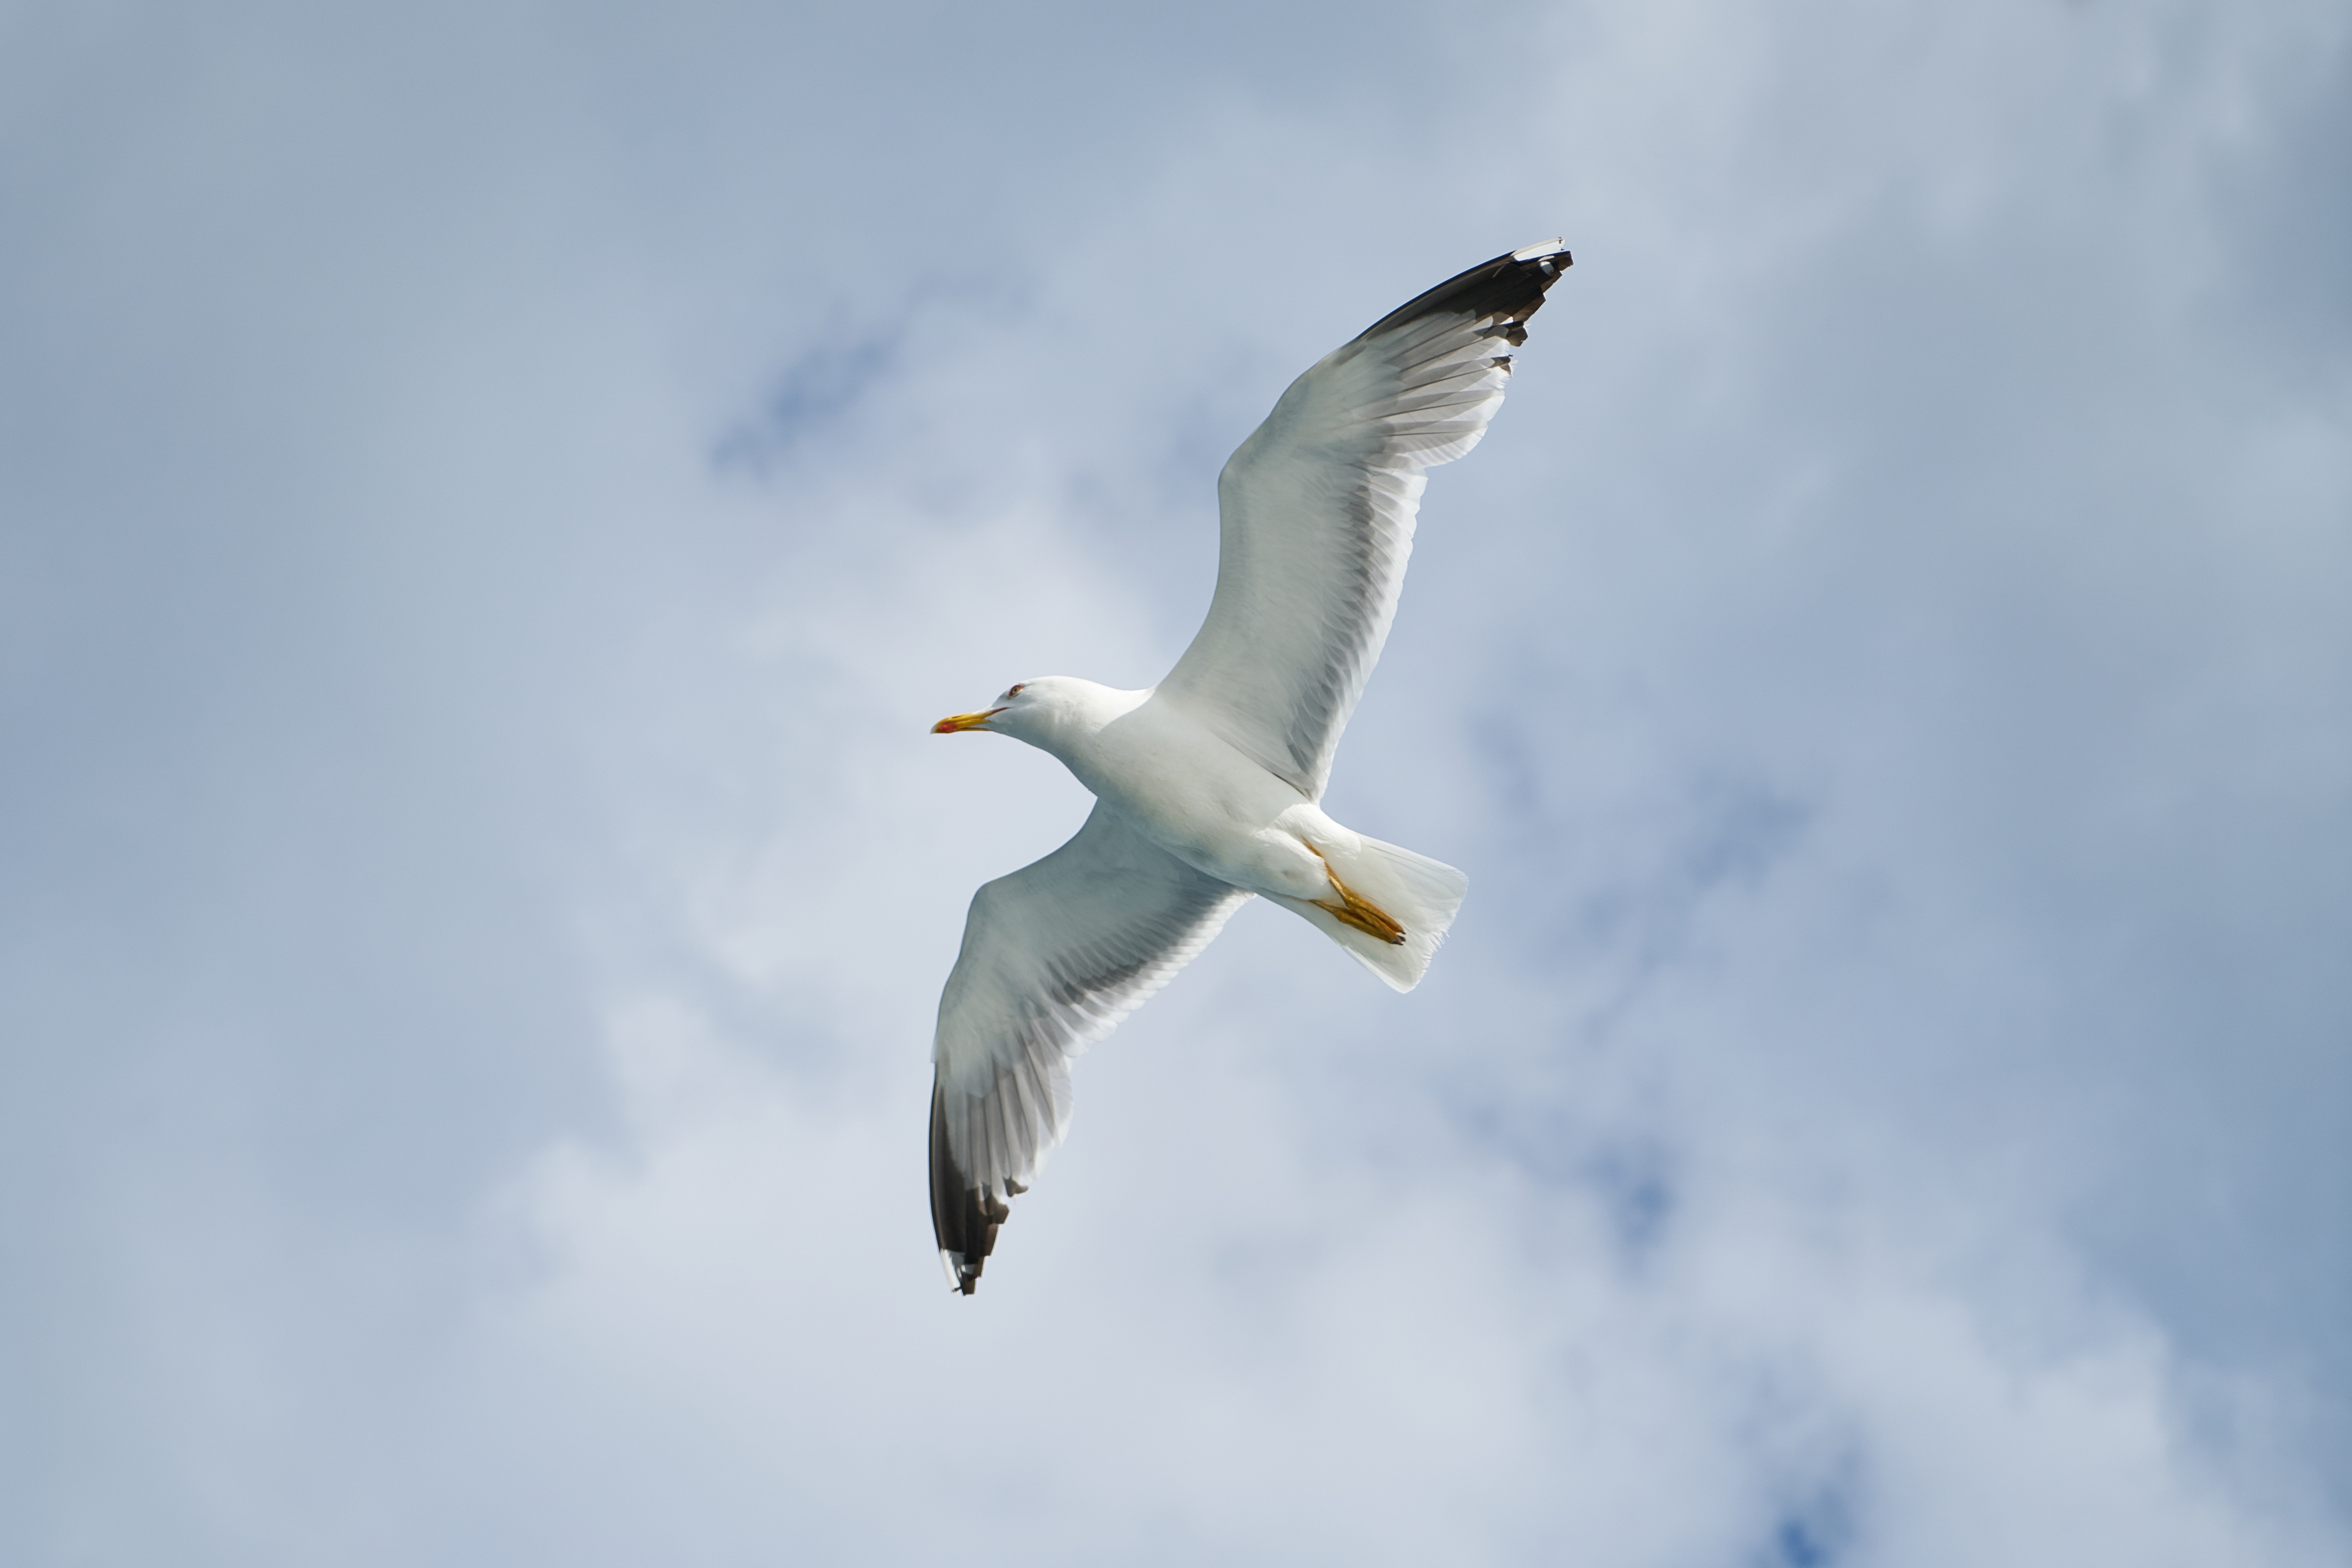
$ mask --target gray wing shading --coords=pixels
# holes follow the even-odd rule
[[[1249,894],[1193,869],[1146,840],[1116,809],[1098,804],[1076,836],[1045,858],[979,889],[969,914],[961,952],[942,994],[935,1047],[929,1145],[931,1204],[937,1243],[955,1287],[971,1294],[1013,1196],[1026,1190],[1044,1157],[1061,1138],[1070,1116],[1069,1061],[1085,1046],[1101,1038],[1202,950]]]
[[[1505,395],[1512,349],[1525,342],[1525,325],[1571,258],[1558,239],[1494,258],[1417,297],[1309,369],[1287,389],[1265,421],[1234,454],[1220,477],[1221,557],[1213,603],[1196,638],[1158,689],[1310,799],[1320,799],[1339,736],[1385,642],[1400,594],[1426,468],[1463,457],[1478,442]]]

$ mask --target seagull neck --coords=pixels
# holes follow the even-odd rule
[[[1140,706],[1151,694],[1150,689],[1121,690],[1092,683],[1066,679],[1052,706],[1016,733],[1019,738],[1054,756],[1084,778],[1096,739],[1111,724]]]

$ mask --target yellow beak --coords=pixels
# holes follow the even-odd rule
[[[982,728],[989,718],[1005,710],[998,708],[982,711],[955,715],[943,719],[932,727],[932,733],[949,733]]]

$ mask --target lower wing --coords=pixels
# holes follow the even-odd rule
[[[1144,838],[1117,810],[1099,804],[1076,835],[1051,855],[980,889],[971,907],[961,952],[942,994],[937,1035],[929,1145],[931,1201],[936,1239],[954,1284],[971,1294],[1013,1196],[1027,1189],[1041,1161],[1065,1132],[1070,1115],[1069,1061],[1085,1046],[1101,1038],[1202,950],[1248,894],[1195,870]]]

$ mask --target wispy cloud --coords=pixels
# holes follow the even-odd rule
[[[2343,931],[2352,926],[2352,405],[2340,286],[2347,26],[2334,5],[1727,6],[1393,10],[443,12],[27,15],[0,58],[0,1234],[16,1263],[0,1306],[0,1555],[17,1563],[722,1563],[753,1558],[1835,1564],[2328,1563],[2345,1556],[2352,1262]],[[929,1025],[971,890],[1074,829],[1084,794],[1041,756],[923,732],[936,716],[1034,673],[1149,682],[1191,636],[1214,573],[1213,470],[1293,374],[1400,300],[1472,259],[1559,230],[1576,248],[1489,441],[1433,480],[1399,630],[1339,760],[1339,815],[1470,870],[1472,899],[1423,989],[1392,997],[1296,921],[1256,908],[1078,1070],[1076,1131],[1007,1229],[982,1296],[950,1302],[929,1247],[919,1151]]]

